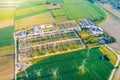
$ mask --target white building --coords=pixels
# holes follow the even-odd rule
[[[97,35],[105,33],[103,31],[100,27],[94,26],[95,27],[91,27],[89,30],[93,35]]]
[[[81,19],[81,28],[90,28],[94,26],[95,26],[93,22],[91,20],[87,19]]]
[[[52,24],[48,24],[47,23],[46,28],[52,28],[54,26]]]

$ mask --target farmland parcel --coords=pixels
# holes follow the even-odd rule
[[[18,74],[18,80],[21,79],[28,80],[26,79],[32,80],[36,79],[49,80],[54,80],[52,79],[59,80],[77,80],[107,80],[113,67],[113,65],[109,62],[105,60],[101,60],[100,57],[102,54],[99,50],[98,48],[94,48],[89,50],[87,49],[68,53],[59,55],[47,57],[37,62],[28,68],[27,67],[26,71],[28,75],[28,79],[23,71],[19,73]]]

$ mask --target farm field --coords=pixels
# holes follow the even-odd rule
[[[54,18],[59,18],[66,17],[65,13],[64,13],[63,9],[53,9],[55,10],[50,10]]]
[[[17,7],[17,10],[26,8],[33,7],[41,5],[44,5],[46,1],[44,0],[22,0],[21,4]]]
[[[14,41],[13,36],[13,26],[7,26],[9,27],[1,28],[0,30],[0,34],[2,34],[2,36],[0,36],[0,47],[7,46],[7,45],[11,45],[13,42]]]
[[[79,26],[80,19],[87,18],[91,19],[92,21],[96,20],[100,21],[106,18],[106,14],[96,5],[98,4],[91,3],[87,0],[22,0],[22,3],[19,5],[20,0],[18,0],[18,3],[11,3],[5,6],[4,4],[0,5],[0,35],[1,33],[0,40],[0,66],[0,72],[0,80],[8,80],[14,77],[14,57],[15,59],[14,52],[14,38],[13,40],[14,31],[20,30],[21,31],[29,31],[26,34],[31,34],[26,37],[22,37],[18,40],[17,45],[18,54],[17,55],[21,60],[21,62],[23,58],[23,62],[29,60],[33,64],[27,68],[26,71],[28,74],[28,78],[26,78],[25,73],[24,71],[19,72],[17,75],[17,80],[71,80],[106,80],[108,79],[117,59],[115,55],[104,46],[101,46],[97,48],[91,48],[83,49],[85,46],[82,42],[78,35],[77,36],[76,32],[72,32],[66,33],[68,32],[64,30],[66,29],[73,30],[73,31],[78,30],[79,32],[80,24]],[[53,5],[60,5],[60,8],[56,8],[52,9],[48,8],[47,4],[51,4],[50,3]],[[80,36],[84,38],[85,37],[89,36],[91,34],[83,32]],[[108,60],[102,59],[100,58],[104,55],[107,55]],[[34,30],[37,30],[36,26],[41,30],[35,32],[30,28],[34,27]],[[7,0],[1,0],[0,2],[3,1],[7,2]],[[44,27],[45,24],[49,28]],[[54,25],[51,28],[50,25]],[[20,69],[22,71],[24,67]],[[15,21],[15,26],[14,23],[14,19]],[[11,1],[13,0],[9,0],[9,2]],[[29,30],[27,29],[31,29],[31,31]],[[19,46],[19,42],[20,40],[20,44]],[[42,25],[42,27],[39,26]],[[71,23],[68,22],[73,22]]]
[[[0,47],[0,65],[3,65],[1,66],[0,67],[0,80],[9,80],[13,78],[14,74],[14,45],[10,45],[8,46]]]
[[[56,19],[55,20],[49,12],[46,12],[44,13],[32,16],[27,18],[21,19],[15,21],[15,26],[16,24],[15,30],[18,29],[23,28],[27,28],[31,26],[41,24],[45,24],[56,23],[62,21],[66,21],[66,19],[64,18]]]
[[[14,19],[12,18],[10,19],[4,20],[0,20],[0,29],[5,28],[5,27],[13,25],[14,21]]]
[[[96,6],[96,4],[91,3],[87,1],[82,0],[78,0],[74,1],[75,0],[68,0],[70,1],[66,0],[39,0],[41,1],[37,0],[32,1],[34,0],[24,0],[21,4],[17,9],[17,10],[24,9],[25,11],[25,8],[35,7],[37,6],[44,5],[46,3],[53,3],[57,4],[57,3],[61,5],[62,7],[62,9],[57,9],[51,10],[51,12],[53,16],[53,17],[58,18],[64,17],[66,16],[69,20],[73,19],[71,20],[75,19],[84,18],[97,19],[101,19],[105,18],[105,14],[100,8]]]
[[[14,11],[16,6],[15,6],[11,4],[13,3],[9,4],[8,0],[0,0],[0,80],[9,80],[13,78],[14,74],[14,49],[13,40],[14,42],[13,35],[13,31],[14,27],[12,26],[14,22]]]
[[[36,5],[38,6],[34,6],[21,9],[17,9],[15,13],[16,13],[16,17],[17,16],[28,14],[36,11],[47,9],[48,8],[44,5]]]
[[[19,9],[15,11],[15,20],[17,20],[29,17],[39,14],[43,13],[48,12],[48,10],[46,6],[44,5],[40,5],[36,6],[26,8],[20,9]]]
[[[117,56],[113,53],[105,46],[101,45],[99,49],[103,54],[108,56],[110,60],[110,62],[114,65],[115,65],[117,60]]]
[[[51,2],[54,3],[63,3],[64,0],[46,0],[46,2],[51,3]]]
[[[66,52],[78,49],[83,49],[84,47],[84,46],[80,40],[80,39],[77,35],[74,30],[71,30],[67,29],[69,30],[65,29],[67,30],[64,29],[64,31],[62,30],[51,32],[53,31],[43,32],[38,33],[38,35],[34,36],[35,35],[28,36],[31,34],[27,34],[26,38],[22,38],[21,35],[18,35],[22,32],[16,32],[16,37],[18,44],[19,48],[18,46],[19,55],[18,53],[19,59],[20,60],[22,61],[27,60],[31,58],[39,57],[49,55],[53,54],[51,55],[54,55],[60,53]],[[33,32],[29,30],[31,29],[27,30],[29,31],[28,33],[32,32],[31,33]],[[41,30],[40,28],[39,31]],[[55,27],[54,25],[53,27]]]
[[[64,12],[65,14],[69,20],[74,19],[86,18],[95,19],[100,19],[105,18],[105,14],[100,8],[96,6],[96,4],[91,3],[87,1],[81,0],[68,0],[70,1],[66,0],[63,0],[63,2],[61,4],[63,8],[62,7],[63,10],[63,11],[61,9],[59,9],[60,11],[54,12],[56,11],[52,12],[53,16],[58,17],[59,17],[59,14],[61,10],[61,13],[63,13],[64,10]],[[55,0],[51,1],[53,3],[55,2],[53,1]]]
[[[101,57],[102,55],[101,51],[97,48],[92,48],[94,49],[83,49],[85,50],[71,52],[64,54],[59,55],[51,56],[41,59],[35,63],[31,66],[26,69],[27,75],[28,73],[28,78],[26,78],[25,73],[24,71],[20,72],[17,74],[18,78],[18,80],[22,79],[21,78],[25,80],[29,79],[34,79],[51,80],[78,80],[76,79],[85,80],[107,80],[113,67],[113,66],[109,61],[103,60],[100,59],[100,55]]]
[[[0,8],[0,21],[3,20],[9,19],[14,17],[14,12],[15,8]]]
[[[13,25],[13,24],[14,18],[13,20],[14,16],[14,12],[15,8],[1,8],[0,6],[0,28],[4,28],[4,27]]]

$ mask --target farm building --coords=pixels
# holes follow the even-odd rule
[[[23,31],[16,31],[15,37],[16,36],[20,36],[24,37],[27,36],[28,32],[25,30],[21,30]]]
[[[83,19],[79,21],[81,21],[81,27],[84,28],[90,28],[94,26],[94,24],[91,20],[87,19]]]
[[[40,25],[38,26],[42,29],[45,29],[45,25]]]
[[[95,26],[93,28],[92,26],[89,30],[92,34],[96,35],[99,34],[103,34],[103,30],[99,27]]]
[[[85,28],[89,29],[90,32],[95,35],[99,34],[103,34],[103,30],[99,27],[94,24],[91,20],[87,19],[82,19],[81,22],[81,28]]]
[[[32,26],[31,31],[34,33],[38,33],[39,32],[39,28],[36,26]]]

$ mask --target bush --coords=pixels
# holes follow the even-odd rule
[[[48,53],[55,53],[57,51],[54,49],[48,49]]]
[[[60,46],[59,51],[67,51],[67,47],[63,46]]]

